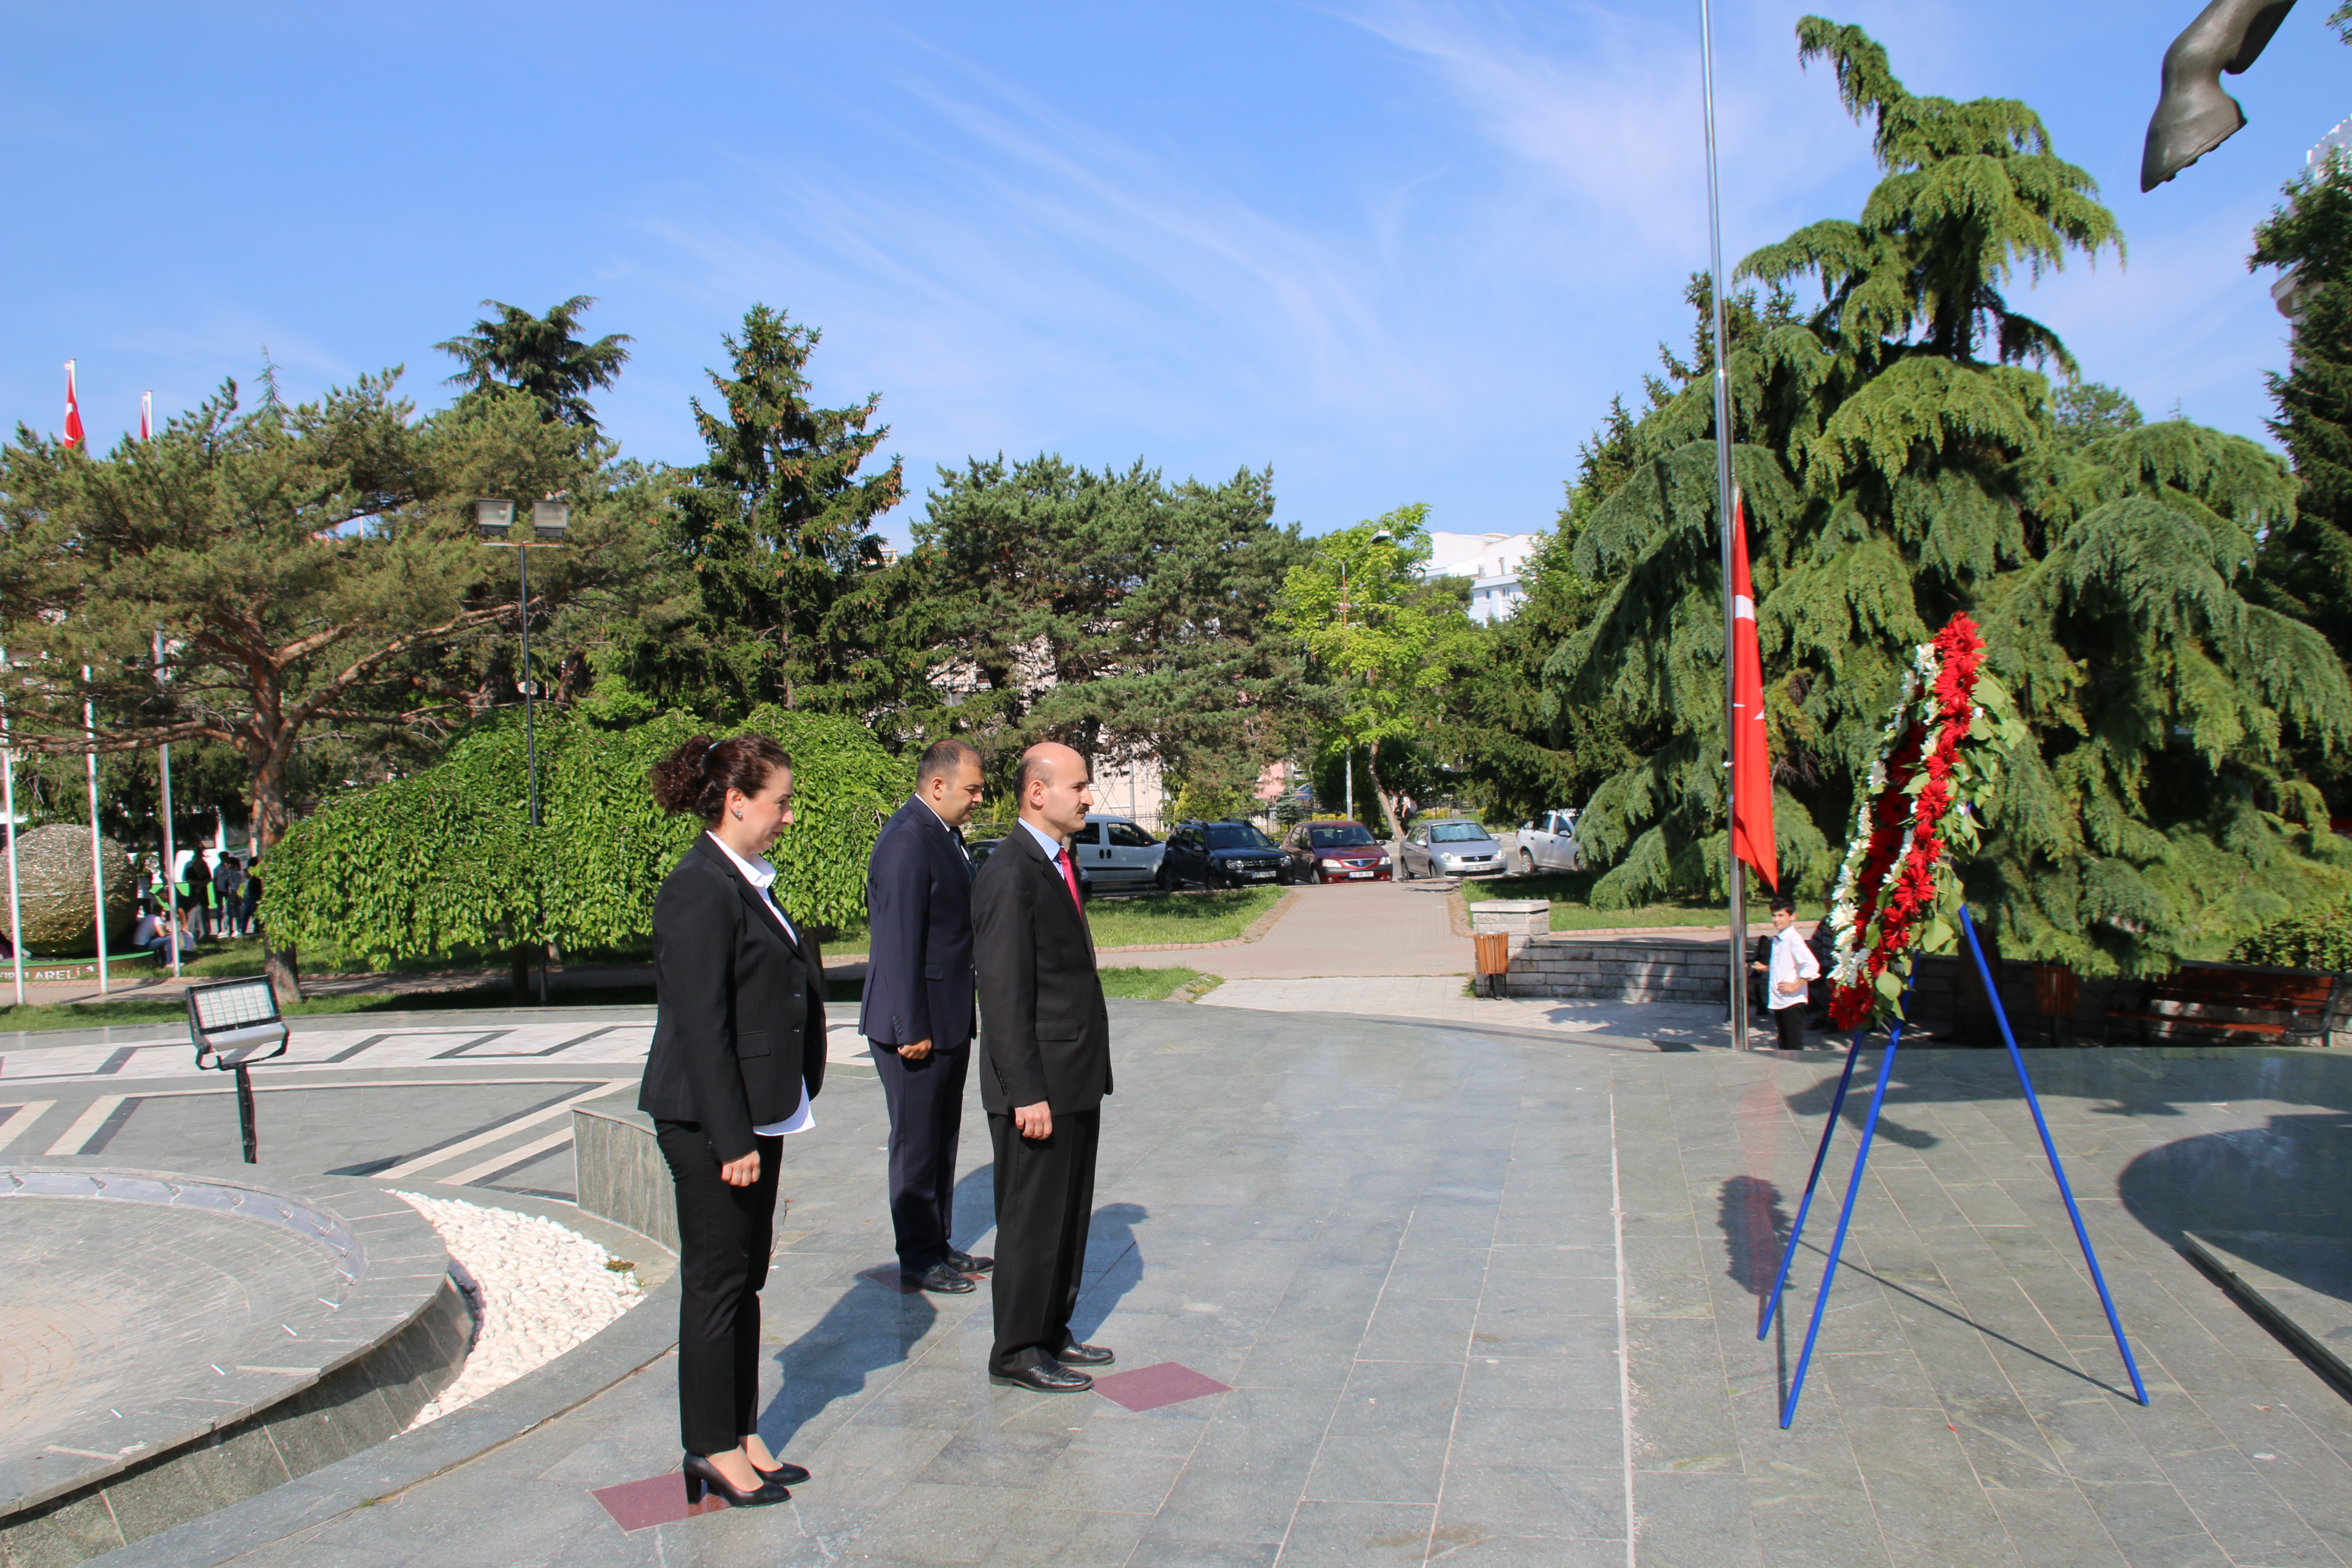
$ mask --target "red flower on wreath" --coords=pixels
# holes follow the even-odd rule
[[[1859,875],[1851,948],[1868,950],[1864,967],[1869,982],[1837,985],[1831,997],[1830,1016],[1833,1028],[1855,1027],[1871,1016],[1875,978],[1908,949],[1922,912],[1933,907],[1937,892],[1936,871],[1946,852],[1940,828],[1954,805],[1948,780],[1974,718],[1973,696],[1986,651],[1976,624],[1964,613],[1956,616],[1932,642],[1937,666],[1929,691],[1937,705],[1933,729],[1914,719],[1888,761],[1885,784],[1868,815],[1873,836]],[[1914,796],[1907,787],[1924,766],[1928,781]],[[1875,942],[1866,941],[1874,917],[1879,929]]]

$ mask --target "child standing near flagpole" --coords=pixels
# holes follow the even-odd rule
[[[1793,899],[1782,896],[1772,899],[1770,909],[1774,934],[1769,942],[1769,963],[1756,966],[1766,969],[1768,1002],[1777,1031],[1777,1047],[1787,1052],[1803,1049],[1804,1027],[1811,982],[1821,975],[1820,963],[1801,935],[1796,930],[1796,907]]]

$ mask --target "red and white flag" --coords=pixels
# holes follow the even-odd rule
[[[1738,858],[1748,863],[1777,892],[1778,874],[1771,776],[1753,592],[1747,545],[1744,502],[1735,489],[1733,529],[1733,626],[1732,849]]]
[[[152,439],[152,395],[151,392],[142,393],[140,426],[140,440],[144,442]]]
[[[71,447],[82,446],[84,441],[84,428],[79,413],[75,384],[75,361],[65,362],[67,374],[67,391],[63,440],[65,446]]]

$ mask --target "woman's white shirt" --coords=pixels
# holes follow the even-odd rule
[[[772,887],[778,872],[765,858],[748,859],[738,855],[715,834],[707,832],[709,839],[758,891],[790,942],[798,946],[797,933],[773,897]],[[803,1079],[799,1105],[793,1114],[782,1121],[756,1126],[752,1130],[756,1136],[783,1136],[812,1130],[814,1124],[805,1082]],[[821,1034],[824,1024],[821,1017],[816,1023]]]

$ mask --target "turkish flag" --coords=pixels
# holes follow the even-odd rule
[[[1735,489],[1733,543],[1733,626],[1732,853],[1749,865],[1777,891],[1778,875],[1771,778],[1753,592],[1747,545],[1744,502]]]
[[[82,446],[84,441],[84,428],[79,413],[75,386],[75,362],[68,361],[65,365],[68,374],[67,396],[64,425],[64,444],[68,447]]]

